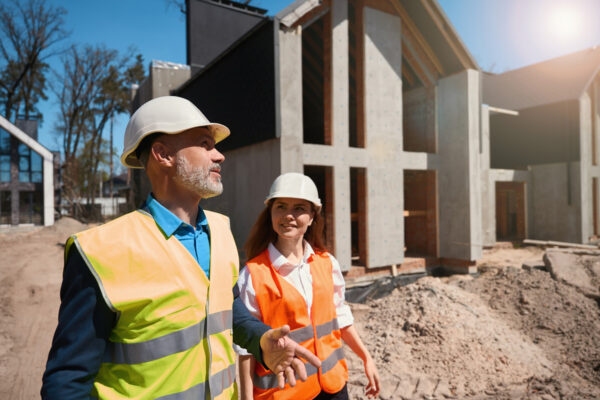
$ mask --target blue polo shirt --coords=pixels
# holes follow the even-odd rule
[[[158,226],[167,239],[173,236],[178,239],[185,248],[189,251],[205,273],[208,278],[210,278],[210,238],[208,222],[202,208],[198,205],[198,214],[196,224],[197,225],[193,226],[184,222],[161,204],[149,193],[143,209],[150,213]]]

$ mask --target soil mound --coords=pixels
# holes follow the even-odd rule
[[[65,241],[71,235],[80,231],[87,229],[88,225],[81,222],[73,218],[69,217],[63,217],[56,221],[54,225],[48,227],[44,227],[41,233],[50,234],[56,235],[59,238],[64,237]]]
[[[598,373],[600,358],[600,320],[597,304],[567,285],[554,281],[547,272],[535,270],[526,271],[510,268],[506,270],[492,270],[476,279],[453,279],[423,278],[414,284],[394,290],[391,296],[354,308],[357,327],[375,359],[381,374],[383,399],[443,399],[447,398],[498,399],[526,398],[531,399],[600,399],[600,377]],[[351,399],[362,398],[362,387],[366,384],[361,361],[348,351]]]

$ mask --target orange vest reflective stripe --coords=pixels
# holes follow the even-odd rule
[[[229,226],[228,217],[205,210],[210,230],[210,280],[187,249],[173,236],[166,238],[150,215],[142,211],[135,211],[101,226],[76,234],[68,240],[65,254],[75,245],[95,278],[107,304],[117,315],[117,322],[111,333],[106,353],[95,380],[92,395],[104,399],[153,399],[157,398],[180,399],[237,399],[237,389],[235,383],[235,354],[232,348],[232,288],[238,278],[238,254]]]
[[[256,295],[258,307],[265,323],[273,327],[278,327],[288,323],[291,329],[290,337],[319,357],[323,365],[318,370],[310,364],[306,364],[308,378],[306,382],[298,380],[296,386],[292,387],[287,384],[283,390],[278,389],[276,376],[257,362],[253,378],[255,399],[312,399],[322,390],[329,393],[336,393],[343,388],[348,378],[348,370],[344,358],[340,331],[337,323],[336,312],[333,300],[333,292],[332,263],[327,253],[315,253],[309,261],[313,284],[313,301],[309,318],[306,302],[302,295],[272,267],[267,249],[265,251],[247,263]]]

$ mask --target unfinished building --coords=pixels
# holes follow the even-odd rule
[[[55,196],[54,189],[58,166],[54,164],[54,154],[37,142],[37,120],[16,120],[15,125],[0,115],[0,225],[43,225],[48,226],[54,224],[55,202]]]
[[[525,238],[583,243],[599,235],[599,189],[600,169],[599,162],[600,146],[598,137],[600,128],[600,48],[596,47],[497,75],[485,74],[483,81],[483,100],[491,107],[484,107],[482,130],[484,150],[482,160],[484,214],[483,218],[484,244],[491,245],[498,240],[521,240]]]
[[[315,179],[324,202],[327,244],[348,273],[376,273],[393,268],[401,272],[441,265],[467,272],[481,253],[480,137],[480,77],[479,68],[434,0],[297,0],[272,18],[263,16],[265,11],[227,1],[188,0],[188,61],[194,72],[190,80],[171,93],[191,99],[210,119],[228,125],[233,135],[219,145],[226,157],[224,168],[224,194],[213,200],[206,200],[205,207],[228,214],[238,246],[244,242],[274,178],[284,172],[303,172]],[[210,58],[195,53],[205,51],[197,43],[220,34],[220,24],[202,21],[208,14],[220,21],[234,18],[246,28],[234,33]]]

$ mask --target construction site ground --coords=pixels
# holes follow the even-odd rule
[[[352,304],[357,328],[378,365],[382,384],[381,399],[600,399],[600,258],[600,253],[592,251],[553,251],[532,247],[514,248],[507,246],[486,250],[478,262],[479,276],[425,277],[409,285],[398,287],[385,297],[367,300],[364,304]],[[52,227],[0,231],[0,317],[0,399],[38,399],[41,379],[58,314],[64,242],[69,235],[86,227],[73,219],[62,218]],[[346,348],[350,373],[349,390],[351,399],[361,399],[366,382],[361,361]]]

